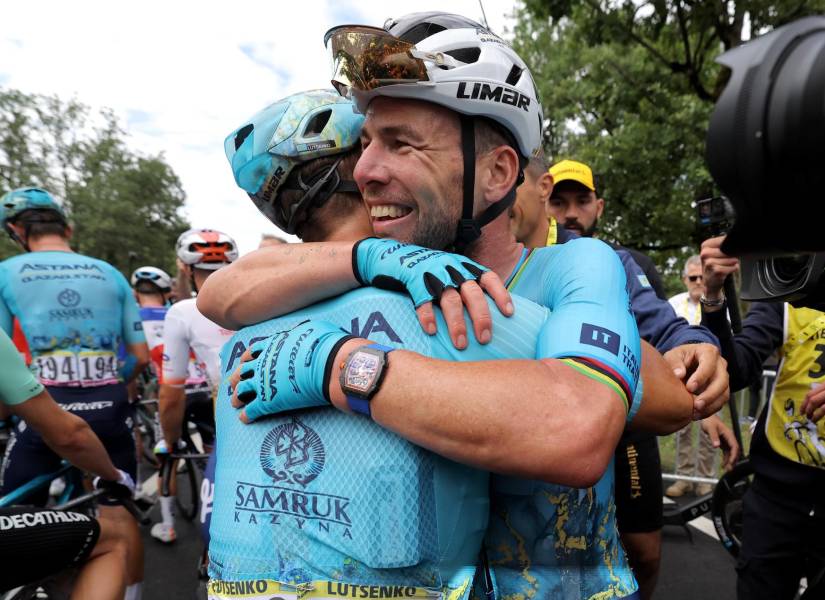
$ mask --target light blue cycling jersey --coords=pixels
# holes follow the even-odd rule
[[[223,581],[268,579],[290,584],[318,581],[363,585],[411,586],[447,591],[452,599],[468,595],[488,517],[488,474],[434,455],[361,416],[324,408],[264,419],[247,426],[240,423],[223,384],[216,407],[217,439],[216,490],[210,533],[210,576]],[[423,333],[407,296],[366,287],[284,317],[240,330],[224,348],[221,369],[226,377],[238,366],[241,353],[257,338],[269,336],[309,318],[331,321],[360,337],[442,359],[469,360],[534,357],[539,329],[548,317],[548,310],[518,299],[515,318],[506,319],[493,308],[495,337],[489,345],[478,344],[470,333],[470,348],[458,352],[450,341],[442,319],[435,337]]]
[[[564,598],[601,599],[623,597],[635,593],[637,586],[618,537],[615,520],[613,463],[593,488],[580,489],[504,476],[492,476],[490,525],[485,541],[486,551],[500,598]],[[632,388],[638,379],[640,362],[640,343],[626,293],[616,315],[616,302],[627,284],[619,258],[607,245],[592,239],[577,239],[562,245],[526,251],[507,283],[511,291],[553,310],[553,337],[542,340],[541,356],[560,358],[571,355],[595,377],[606,375],[618,386]],[[629,412],[635,414],[641,392],[640,382]],[[594,286],[603,291],[604,298],[591,298],[589,290]],[[587,411],[587,398],[581,398],[582,411]],[[607,306],[601,303],[605,298],[612,300]]]
[[[40,381],[47,385],[85,387],[116,383],[122,379],[118,372],[117,353],[120,343],[131,344],[146,341],[137,305],[127,281],[116,269],[104,261],[72,252],[42,251],[17,255],[0,263],[0,327],[11,336],[14,319],[18,321],[27,341]]]
[[[223,385],[216,410],[218,444],[217,493],[213,510],[210,575],[223,581],[269,579],[292,584],[319,580],[359,584],[443,588],[449,597],[462,598],[466,593],[487,521],[488,475],[429,453],[364,418],[330,409],[319,409],[271,419],[248,426],[240,424]],[[508,320],[494,308],[494,342],[484,347],[472,340],[469,350],[455,351],[440,316],[437,336],[424,336],[407,297],[372,289],[360,290],[288,316],[240,331],[224,349],[223,368],[225,376],[237,367],[241,353],[258,337],[268,336],[310,317],[337,322],[356,335],[450,361],[534,357],[538,348],[539,355],[560,358],[589,375],[634,398],[633,412],[639,401],[632,369],[624,369],[613,353],[613,340],[605,344],[602,337],[612,331],[638,357],[638,339],[635,324],[627,309],[624,274],[614,253],[604,246],[608,258],[586,245],[580,250],[593,256],[599,269],[600,284],[585,289],[593,297],[584,303],[578,294],[585,269],[559,270],[552,304],[559,317],[515,296],[516,314]],[[577,251],[569,251],[563,260],[585,260]],[[606,376],[599,369],[616,371]]]

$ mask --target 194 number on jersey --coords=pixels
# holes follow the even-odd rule
[[[118,382],[117,359],[114,353],[110,352],[90,351],[82,351],[77,353],[69,352],[54,352],[36,357],[32,360],[36,368],[38,377],[44,385],[73,386],[94,386]]]

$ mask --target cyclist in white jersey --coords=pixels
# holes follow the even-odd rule
[[[214,415],[211,401],[220,383],[220,349],[235,332],[222,328],[206,318],[197,309],[194,297],[177,302],[166,313],[163,332],[164,340],[162,371],[159,399],[160,419],[163,435],[156,448],[156,454],[164,454],[178,445],[187,408],[190,413],[196,412],[195,423],[203,423],[205,419],[203,413],[207,413],[213,431],[199,426],[206,451],[210,451],[214,432]],[[197,292],[212,272],[234,261],[238,256],[237,246],[233,239],[221,232],[207,229],[194,229],[183,233],[178,239],[176,249],[178,258],[184,265],[193,290]],[[197,363],[202,365],[211,394],[195,404],[187,401],[184,387],[188,380],[192,353]],[[160,496],[162,521],[154,525],[151,531],[152,536],[166,544],[176,540],[174,525],[174,496]],[[205,507],[202,516],[208,512],[209,507]]]

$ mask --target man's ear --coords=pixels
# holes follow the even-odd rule
[[[536,185],[543,205],[546,206],[554,186],[553,176],[549,172],[545,172],[537,179]]]
[[[603,198],[597,198],[596,203],[597,201],[597,211],[596,218],[597,220],[601,218],[604,210],[604,206],[605,202]]]
[[[485,204],[489,205],[499,201],[515,186],[519,171],[519,159],[515,150],[507,145],[501,145],[480,157],[477,167],[478,174],[477,183],[482,198]]]

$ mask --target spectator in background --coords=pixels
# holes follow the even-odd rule
[[[676,434],[677,446],[677,458],[676,471],[677,475],[711,478],[714,476],[714,449],[708,436],[692,423]],[[703,292],[703,280],[701,259],[697,254],[687,259],[683,271],[683,281],[688,291],[676,295],[668,300],[678,315],[684,318],[692,325],[700,325],[702,316],[700,300]],[[696,496],[708,494],[713,490],[709,483],[700,483],[695,486],[690,482],[680,479],[666,489],[665,494],[670,497],[679,497],[695,491]],[[694,445],[694,430],[698,430],[698,442]]]
[[[563,160],[551,166],[549,173],[553,178],[554,186],[547,204],[547,213],[551,220],[550,227],[560,229],[555,223],[584,237],[597,237],[598,225],[604,210],[605,200],[600,194],[597,184],[599,180],[588,165],[574,160]],[[643,271],[646,281],[659,298],[666,299],[661,278],[652,260],[646,254],[634,249],[621,247]]]
[[[825,598],[825,443],[825,375],[822,340],[825,335],[825,312],[781,302],[753,302],[742,323],[742,332],[734,334],[725,313],[726,301],[723,288],[725,278],[739,269],[739,261],[721,251],[722,236],[703,241],[701,253],[704,272],[703,323],[718,336],[730,373],[731,389],[738,390],[761,378],[764,361],[778,352],[780,360],[774,389],[753,430],[749,460],[755,476],[743,499],[741,548],[737,562],[737,597],[741,600],[790,600],[797,597],[801,577],[807,578],[807,589],[802,598]]]

